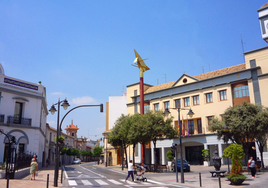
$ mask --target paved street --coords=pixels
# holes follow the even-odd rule
[[[178,175],[179,183],[176,182],[176,173],[172,172],[164,173],[153,173],[149,172],[145,174],[148,179],[148,182],[138,182],[132,183],[131,181],[123,182],[127,175],[127,169],[122,170],[120,166],[105,167],[104,165],[97,165],[93,163],[83,163],[80,165],[69,165],[65,167],[63,183],[61,184],[60,178],[58,182],[59,187],[73,188],[94,187],[114,188],[117,187],[134,187],[159,188],[163,187],[168,188],[176,187],[187,188],[200,187],[199,177],[199,173],[201,173],[202,187],[209,188],[219,188],[219,179],[212,177],[208,170],[213,170],[214,167],[195,166],[191,166],[191,172],[184,173],[185,177],[185,184],[180,183],[180,172]],[[39,176],[37,176],[35,181],[30,181],[30,176],[26,176],[25,178],[21,179],[10,180],[9,185],[10,188],[46,188],[47,182],[47,175],[49,175],[49,187],[52,188],[54,181],[54,165],[47,168],[40,169]],[[260,188],[267,187],[268,183],[267,172],[262,172],[257,174],[256,179],[252,179],[249,173],[243,173],[248,177],[240,187],[245,188]],[[222,188],[228,188],[233,187],[225,177],[220,179]],[[6,179],[0,179],[0,188],[6,188]],[[220,168],[223,170],[227,170],[227,166],[225,165]],[[59,177],[61,177],[60,173]]]

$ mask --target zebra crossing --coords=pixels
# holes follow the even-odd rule
[[[88,185],[86,186],[95,185],[103,185],[101,186],[108,185],[128,185],[145,186],[152,186],[158,184],[158,185],[162,185],[164,184],[159,182],[148,180],[148,182],[135,182],[129,181],[125,182],[125,179],[113,180],[115,179],[94,179],[86,180],[78,179],[76,180],[68,180],[68,182],[69,186],[73,186],[72,187],[80,185]]]

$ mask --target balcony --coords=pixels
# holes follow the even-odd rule
[[[7,123],[8,124],[18,124],[22,125],[31,126],[31,123],[32,119],[28,118],[21,118],[17,116],[8,116]]]
[[[0,123],[4,123],[4,116],[6,115],[0,114]]]

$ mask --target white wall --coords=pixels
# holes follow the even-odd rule
[[[122,96],[115,96],[109,97],[109,130],[113,128],[116,121],[122,114],[126,115],[127,113],[127,107],[126,102],[127,104],[127,97],[125,92]]]

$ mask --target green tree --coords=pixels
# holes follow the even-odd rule
[[[93,150],[93,157],[100,157],[100,156],[103,151],[103,146],[95,146]]]
[[[220,139],[223,135],[223,127],[228,125],[229,132],[228,136],[230,140],[234,143],[240,144],[242,145],[246,155],[245,162],[247,161],[249,152],[249,148],[251,147],[251,142],[256,138],[264,137],[268,131],[268,123],[267,119],[268,115],[267,111],[262,107],[258,105],[244,102],[243,104],[234,106],[235,107],[230,107],[224,112],[222,121],[216,118],[213,118],[210,124],[210,131],[217,131],[218,139]]]
[[[126,149],[129,145],[130,141],[129,143],[128,135],[129,129],[131,125],[130,120],[130,115],[126,115],[122,114],[116,121],[115,124],[114,128],[113,128],[108,136],[108,140],[111,145],[116,148],[118,148],[122,147],[124,153],[127,159],[127,154]],[[125,164],[128,165],[128,163]],[[123,148],[122,146],[123,143]],[[123,158],[122,161],[123,163]]]
[[[166,118],[164,113],[162,111],[158,111],[154,112],[153,111],[149,111],[143,116],[147,117],[148,121],[148,122],[145,127],[149,140],[153,142],[154,148],[154,160],[155,158],[154,165],[155,165],[154,169],[156,170],[156,144],[157,140],[162,140],[166,138],[171,139],[176,138],[174,137],[178,135],[178,131],[171,125],[172,121],[172,118]]]
[[[65,155],[67,153],[67,149],[64,147],[63,147],[60,154],[63,155]]]

